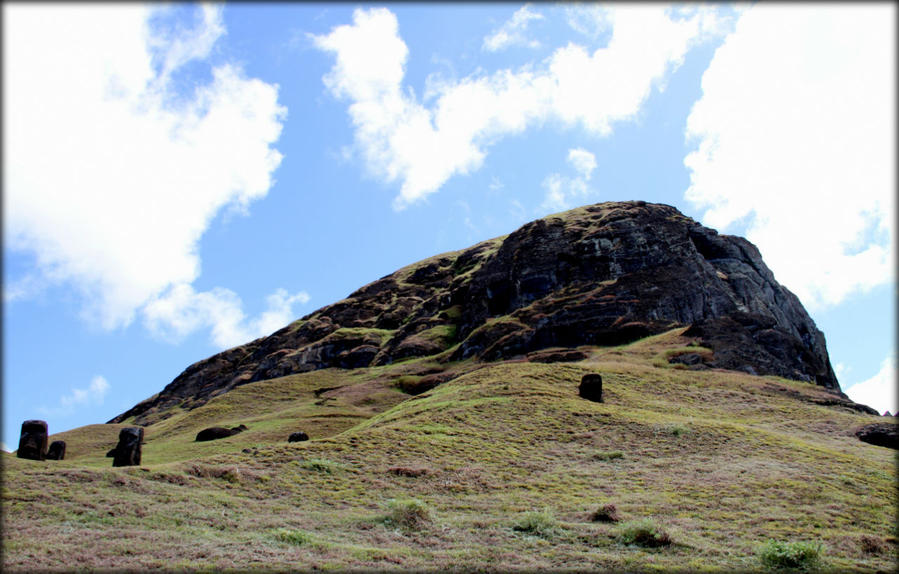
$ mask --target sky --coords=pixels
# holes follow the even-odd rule
[[[744,236],[757,245],[779,282],[796,293],[824,334],[842,389],[856,401],[896,413],[896,279],[895,275],[896,7],[892,4],[472,4],[52,4],[4,2],[3,9],[3,448],[15,448],[22,420],[46,419],[51,433],[108,420],[159,391],[192,363],[270,332],[414,261],[512,232],[528,221],[587,203],[636,199],[669,204],[719,232]]]

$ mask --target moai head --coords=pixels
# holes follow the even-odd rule
[[[64,460],[66,449],[66,445],[65,441],[58,440],[51,443],[48,449],[46,457],[47,460]]]
[[[22,424],[17,457],[34,460],[44,460],[48,446],[48,430],[47,423],[42,420],[27,420]]]
[[[288,438],[288,442],[296,442],[305,441],[309,440],[308,434],[302,431],[291,433]]]
[[[119,436],[119,441],[115,449],[113,464],[114,467],[123,466],[134,466],[140,464],[141,456],[141,444],[143,436],[143,428],[139,427],[128,427],[121,430]]]
[[[579,386],[579,396],[588,400],[595,402],[603,402],[602,387],[602,378],[600,374],[593,373],[591,374],[584,375]]]

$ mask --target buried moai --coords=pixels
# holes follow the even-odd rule
[[[302,431],[298,431],[290,434],[288,438],[288,442],[298,442],[305,441],[309,440],[308,434]]]
[[[238,426],[229,429],[224,427],[211,427],[201,430],[196,436],[195,441],[199,442],[215,440],[235,435],[249,429],[243,423]]]
[[[119,434],[119,440],[116,446],[107,456],[113,455],[113,467],[130,466],[140,465],[141,457],[141,446],[143,441],[144,431],[143,427],[128,427],[122,429]]]
[[[579,396],[588,400],[595,402],[603,402],[603,397],[602,378],[600,374],[593,373],[591,374],[584,375],[579,386]]]
[[[66,451],[66,441],[57,440],[52,442],[49,447],[46,456],[46,460],[64,460]]]
[[[37,460],[45,460],[48,444],[48,430],[47,423],[42,420],[27,420],[22,423],[19,445],[17,452],[17,457],[26,459]]]

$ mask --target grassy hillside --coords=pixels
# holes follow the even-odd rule
[[[896,564],[896,452],[859,442],[852,431],[877,419],[840,407],[814,404],[827,394],[815,385],[725,371],[690,371],[666,359],[685,350],[686,340],[675,331],[622,347],[589,350],[585,361],[548,364],[524,362],[437,364],[420,360],[370,369],[320,371],[249,384],[146,428],[142,467],[114,468],[104,452],[113,446],[120,425],[93,425],[50,437],[68,441],[68,460],[37,462],[3,456],[3,570],[96,568],[259,569],[523,569],[752,570],[765,568],[759,554],[769,541],[820,543],[820,567],[826,570],[892,571]],[[603,374],[606,403],[591,403],[576,396],[580,377],[592,371]],[[194,443],[196,431],[212,425],[233,426],[244,423],[250,430],[216,442]],[[462,375],[415,397],[400,391],[428,377],[448,376],[443,368]],[[670,544],[653,548],[633,542],[640,527],[667,533]],[[287,444],[288,433],[304,429],[312,441]],[[619,522],[594,522],[594,513],[604,506]]]

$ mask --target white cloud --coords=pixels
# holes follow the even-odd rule
[[[567,160],[583,179],[590,180],[592,173],[596,168],[596,160],[594,154],[582,148],[569,149]]]
[[[596,38],[611,27],[608,10],[603,6],[596,4],[584,4],[576,3],[565,6],[566,19],[569,26],[574,30],[579,33],[592,38]]]
[[[882,362],[881,367],[877,374],[866,380],[847,387],[844,392],[855,402],[870,406],[882,414],[887,411],[894,415],[899,414],[899,400],[897,400],[896,377],[896,361],[895,356],[889,356]]]
[[[493,53],[515,45],[524,45],[534,48],[539,47],[539,42],[535,40],[529,40],[526,36],[527,29],[530,22],[544,19],[540,13],[532,11],[526,3],[512,15],[513,16],[498,29],[485,38],[483,42],[483,49]]]
[[[103,376],[97,375],[90,382],[87,388],[73,388],[69,394],[60,397],[58,406],[54,407],[41,406],[37,408],[38,412],[45,416],[64,415],[73,413],[77,407],[99,406],[102,405],[105,397],[110,388],[109,384]]]
[[[29,299],[42,291],[45,286],[45,282],[39,277],[33,274],[26,274],[26,275],[4,285],[3,292],[4,303],[11,303],[16,301]]]
[[[838,380],[844,378],[849,375],[852,371],[852,367],[848,366],[841,362],[833,366],[835,374],[837,375]]]
[[[691,185],[684,196],[704,211],[703,222],[724,231],[737,223],[749,223],[745,235],[758,246],[775,275],[812,310],[837,304],[852,294],[892,281],[895,201],[896,5],[837,5],[819,6],[758,4],[743,13],[734,32],[717,51],[702,80],[703,95],[688,117],[687,137],[698,146],[683,162],[691,170]]]
[[[355,140],[369,172],[386,183],[401,182],[400,192],[393,205],[400,209],[435,192],[451,177],[481,168],[488,147],[503,137],[552,120],[602,136],[611,134],[613,124],[634,118],[655,85],[662,89],[665,76],[680,64],[691,45],[706,38],[708,11],[695,11],[687,16],[670,13],[664,5],[624,5],[606,9],[607,18],[615,25],[608,45],[591,52],[573,43],[558,49],[540,66],[526,66],[517,71],[502,69],[490,75],[475,75],[461,79],[428,82],[429,107],[403,86],[408,49],[399,35],[397,19],[388,9],[355,10],[352,25],[337,26],[327,36],[314,36],[315,46],[336,56],[335,64],[323,80],[333,96],[350,101],[349,112],[355,131]]]
[[[200,15],[202,20],[198,25],[196,30],[172,30],[162,29],[148,38],[148,45],[156,57],[162,60],[161,70],[156,80],[163,85],[169,80],[173,72],[188,62],[205,59],[209,54],[217,40],[226,33],[221,16],[221,6],[210,4],[202,4]],[[158,17],[170,11],[170,7],[163,7],[155,13]]]
[[[553,173],[546,177],[542,184],[547,193],[541,206],[541,210],[557,212],[571,208],[575,203],[583,203],[586,199],[595,194],[595,190],[590,187],[589,182],[596,167],[596,162],[594,154],[581,148],[569,149],[567,160],[576,173],[576,177],[565,177],[558,173]]]
[[[261,336],[270,334],[296,318],[293,309],[294,305],[307,303],[310,299],[307,293],[301,292],[291,295],[284,289],[278,289],[267,297],[267,309],[255,318],[247,318],[242,309],[242,302],[236,294],[228,289],[218,288],[203,292],[196,292],[190,284],[178,284],[151,300],[142,310],[145,325],[156,337],[176,343],[187,335],[201,328],[210,328],[210,342],[221,349],[230,348]]]
[[[43,283],[71,283],[83,294],[85,318],[109,329],[128,325],[140,307],[172,285],[191,283],[200,273],[198,241],[217,213],[229,206],[243,207],[266,195],[282,156],[272,146],[279,137],[286,110],[277,103],[278,87],[246,76],[237,65],[206,63],[216,41],[224,32],[220,7],[203,6],[192,28],[173,28],[164,10],[135,4],[97,5],[4,4],[4,47],[3,120],[6,153],[4,165],[4,215],[6,247],[34,254],[37,276]],[[174,87],[185,63],[202,61],[212,80],[198,80],[192,93],[178,93]],[[22,298],[22,287],[36,287],[34,278],[12,279],[16,289],[6,299]]]
[[[311,297],[304,291],[289,295],[285,289],[280,288],[266,297],[267,309],[255,320],[250,323],[253,336],[260,336],[269,334],[285,326],[297,317],[292,308],[296,304],[307,304]]]

